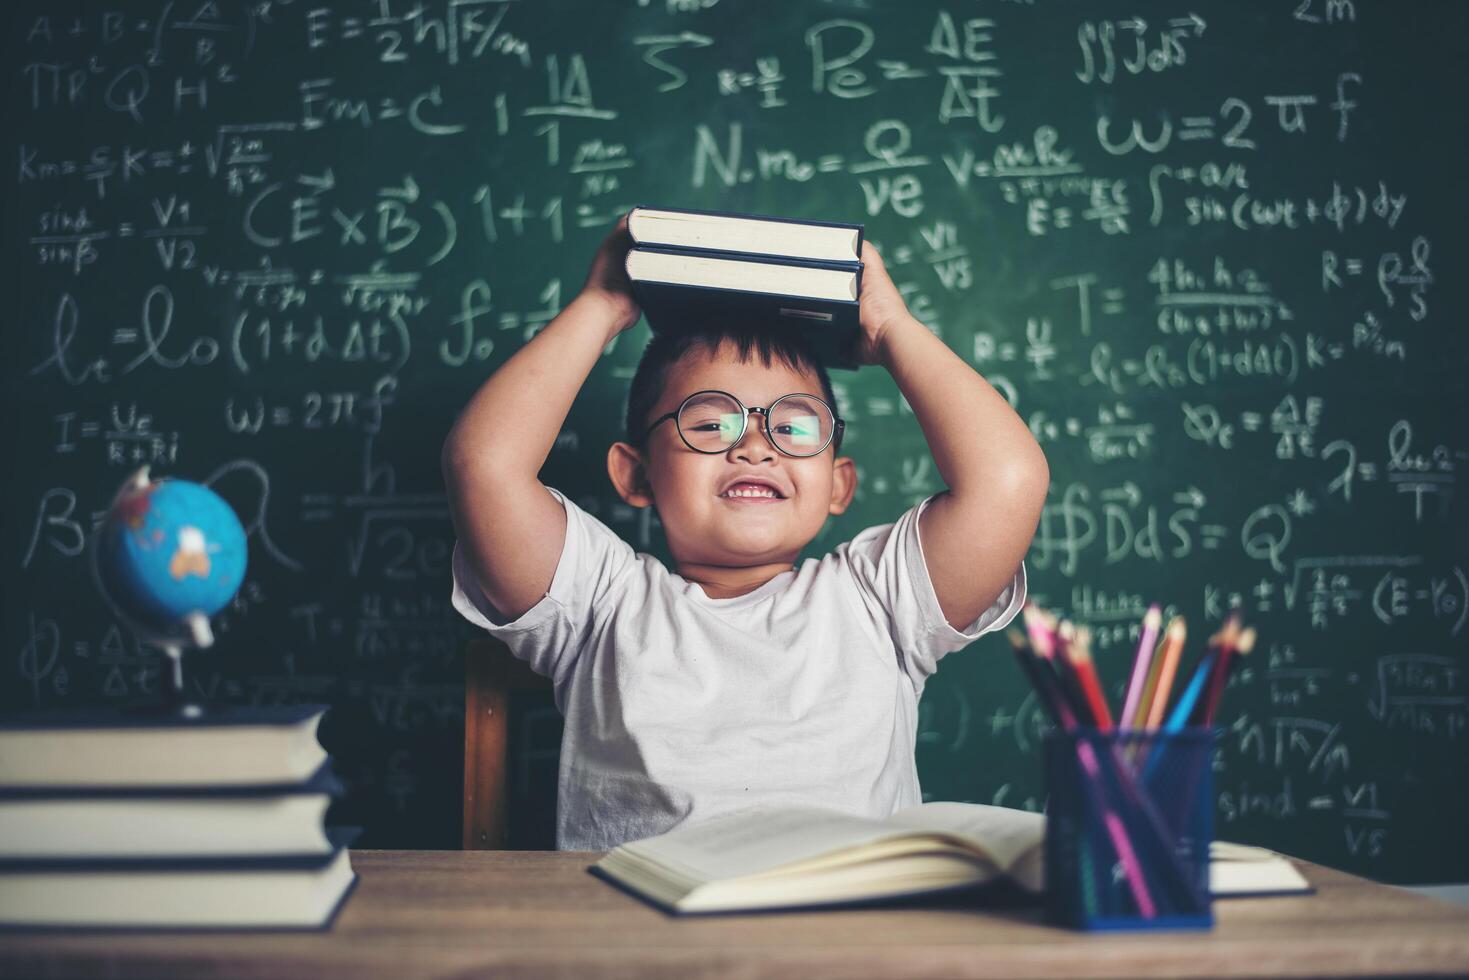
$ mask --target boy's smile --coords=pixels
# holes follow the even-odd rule
[[[679,576],[699,584],[712,599],[744,594],[792,567],[796,556],[819,532],[828,516],[844,512],[855,488],[855,464],[849,458],[837,457],[831,444],[816,456],[792,457],[778,451],[767,436],[765,417],[751,412],[742,436],[725,451],[701,454],[685,444],[672,420],[654,428],[641,449],[619,441],[608,452],[609,473],[623,500],[634,506],[656,506]],[[746,405],[768,406],[790,392],[820,393],[820,381],[814,372],[797,370],[776,357],[766,366],[754,352],[742,362],[734,345],[724,342],[715,353],[696,347],[672,365],[650,420],[675,410],[690,393],[711,389],[732,393]]]

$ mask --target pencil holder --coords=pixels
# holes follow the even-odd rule
[[[1080,728],[1073,731],[1053,731],[1044,739],[1048,797],[1045,853],[1048,917],[1055,923],[1086,930],[1208,928],[1214,924],[1209,889],[1209,848],[1213,830],[1212,731],[1200,727],[1172,733],[1114,731]]]

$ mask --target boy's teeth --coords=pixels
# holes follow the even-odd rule
[[[721,496],[760,497],[778,497],[777,493],[769,488],[750,485],[742,485],[728,490]]]

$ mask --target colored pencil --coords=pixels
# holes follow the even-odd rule
[[[1114,726],[1112,716],[1103,693],[1090,650],[1090,630],[1085,627],[1075,628],[1073,640],[1066,648],[1067,662],[1089,707],[1096,726],[1103,731],[1110,731]]]
[[[1172,713],[1165,724],[1164,729],[1165,733],[1176,733],[1185,726],[1192,714],[1205,685],[1206,680],[1211,673],[1214,656],[1213,651],[1206,651],[1196,666],[1193,676],[1181,695]]]
[[[1136,727],[1138,705],[1146,678],[1161,621],[1161,609],[1157,603],[1150,605],[1143,619],[1142,631],[1136,653],[1119,724],[1124,729]]]
[[[1164,719],[1167,704],[1186,637],[1186,622],[1182,616],[1175,616],[1170,622],[1165,635],[1161,652],[1156,658],[1159,663],[1156,680],[1147,698],[1144,726],[1151,730],[1157,729]]]
[[[1054,648],[1055,634],[1049,627],[1041,610],[1034,603],[1028,602],[1022,607],[1022,616],[1032,653],[1049,660]]]
[[[1237,666],[1241,657],[1247,655],[1252,651],[1256,638],[1255,631],[1253,627],[1239,630],[1230,650],[1230,656],[1222,671],[1222,675],[1218,681],[1214,696],[1203,722],[1206,726],[1213,726],[1223,691],[1227,684],[1229,676]]]
[[[1053,662],[1056,671],[1061,680],[1062,687],[1080,724],[1093,727],[1099,727],[1097,708],[1087,693],[1073,662],[1073,653],[1076,641],[1076,630],[1074,624],[1064,619],[1057,624],[1056,645]]]
[[[1146,918],[1156,917],[1157,910],[1147,885],[1141,865],[1123,823],[1105,799],[1101,766],[1092,745],[1084,735],[1075,739],[1078,758],[1085,773],[1108,836],[1111,840],[1139,913]],[[1053,715],[1067,732],[1075,733],[1078,726],[1076,717],[1068,705],[1055,675],[1025,642],[1019,631],[1009,630],[1008,634],[1017,659],[1037,689],[1037,694],[1043,703],[1050,702],[1054,708]],[[1038,616],[1034,619],[1043,630],[1044,625]]]
[[[1145,729],[1153,694],[1156,688],[1162,663],[1162,655],[1167,642],[1166,627],[1160,631],[1160,637],[1150,656],[1148,668],[1138,702],[1132,728],[1139,730]]]
[[[1069,711],[1059,690],[1057,679],[1047,666],[1034,653],[1029,643],[1018,630],[1012,628],[1007,631],[1017,662],[1033,688],[1042,710],[1055,725],[1067,727],[1063,713],[1069,718]]]
[[[1240,632],[1240,620],[1237,612],[1231,611],[1218,634],[1218,654],[1215,660],[1204,692],[1200,700],[1198,715],[1200,722],[1206,726],[1211,725],[1229,673],[1231,660]]]

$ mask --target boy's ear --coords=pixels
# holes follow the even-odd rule
[[[652,489],[647,477],[645,460],[637,448],[628,443],[619,441],[612,444],[608,450],[607,463],[609,476],[620,497],[630,506],[643,508],[653,505]]]
[[[836,515],[843,513],[848,507],[854,495],[858,479],[855,462],[851,457],[835,457],[833,465],[832,495],[829,508],[829,514]]]

